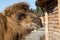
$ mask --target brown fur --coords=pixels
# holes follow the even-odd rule
[[[28,10],[29,10],[29,5],[27,3],[24,2],[18,3],[11,6],[5,9],[1,14],[0,16],[0,40],[21,40],[22,37],[25,35],[31,32],[30,31],[32,31],[33,30],[33,27],[31,25],[25,26],[31,22],[32,22],[40,26],[38,23],[38,22],[36,22],[37,20],[35,20],[35,19],[37,19],[36,17],[35,19],[32,18],[30,16],[27,15],[29,14]],[[21,15],[20,15],[21,14],[23,15],[23,17],[20,17]],[[35,20],[34,22],[33,20]],[[20,17],[20,18],[17,17]],[[20,15],[20,16],[19,15]],[[21,18],[21,19],[20,19]]]

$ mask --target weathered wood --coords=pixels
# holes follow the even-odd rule
[[[48,29],[48,36],[46,36],[47,37],[46,40],[48,39],[48,40],[60,40],[60,0],[51,0],[46,2],[46,1],[44,2],[44,1],[42,2],[42,0],[37,1],[38,2],[38,5],[36,5],[43,8],[45,8],[48,14],[48,19],[47,19],[47,16],[44,18],[47,19],[46,21],[48,21],[48,23],[45,23],[46,25],[45,26],[48,26],[46,27],[46,31]],[[42,2],[42,3],[41,2]],[[47,34],[47,33],[46,33]]]

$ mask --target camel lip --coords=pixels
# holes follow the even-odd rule
[[[33,30],[27,30],[28,34],[29,33],[35,29],[31,29]]]

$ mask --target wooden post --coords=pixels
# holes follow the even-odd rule
[[[46,31],[45,32],[46,40],[48,40],[48,15],[46,11],[45,13],[45,23]]]
[[[58,0],[58,15],[59,25],[59,29],[60,27],[60,0]]]

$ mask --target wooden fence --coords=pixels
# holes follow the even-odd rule
[[[46,35],[46,40],[60,40],[60,3],[59,2],[60,0],[58,2],[58,6],[53,9],[53,12],[48,14],[49,13],[45,12],[45,16],[40,17],[42,20],[43,25],[45,25],[46,29],[45,31]],[[50,11],[49,9],[48,11]]]
[[[47,14],[49,13],[45,13],[45,20],[46,32],[47,32],[46,35],[46,40],[60,40],[60,12],[58,12],[59,10],[58,6],[54,8],[52,13]]]

